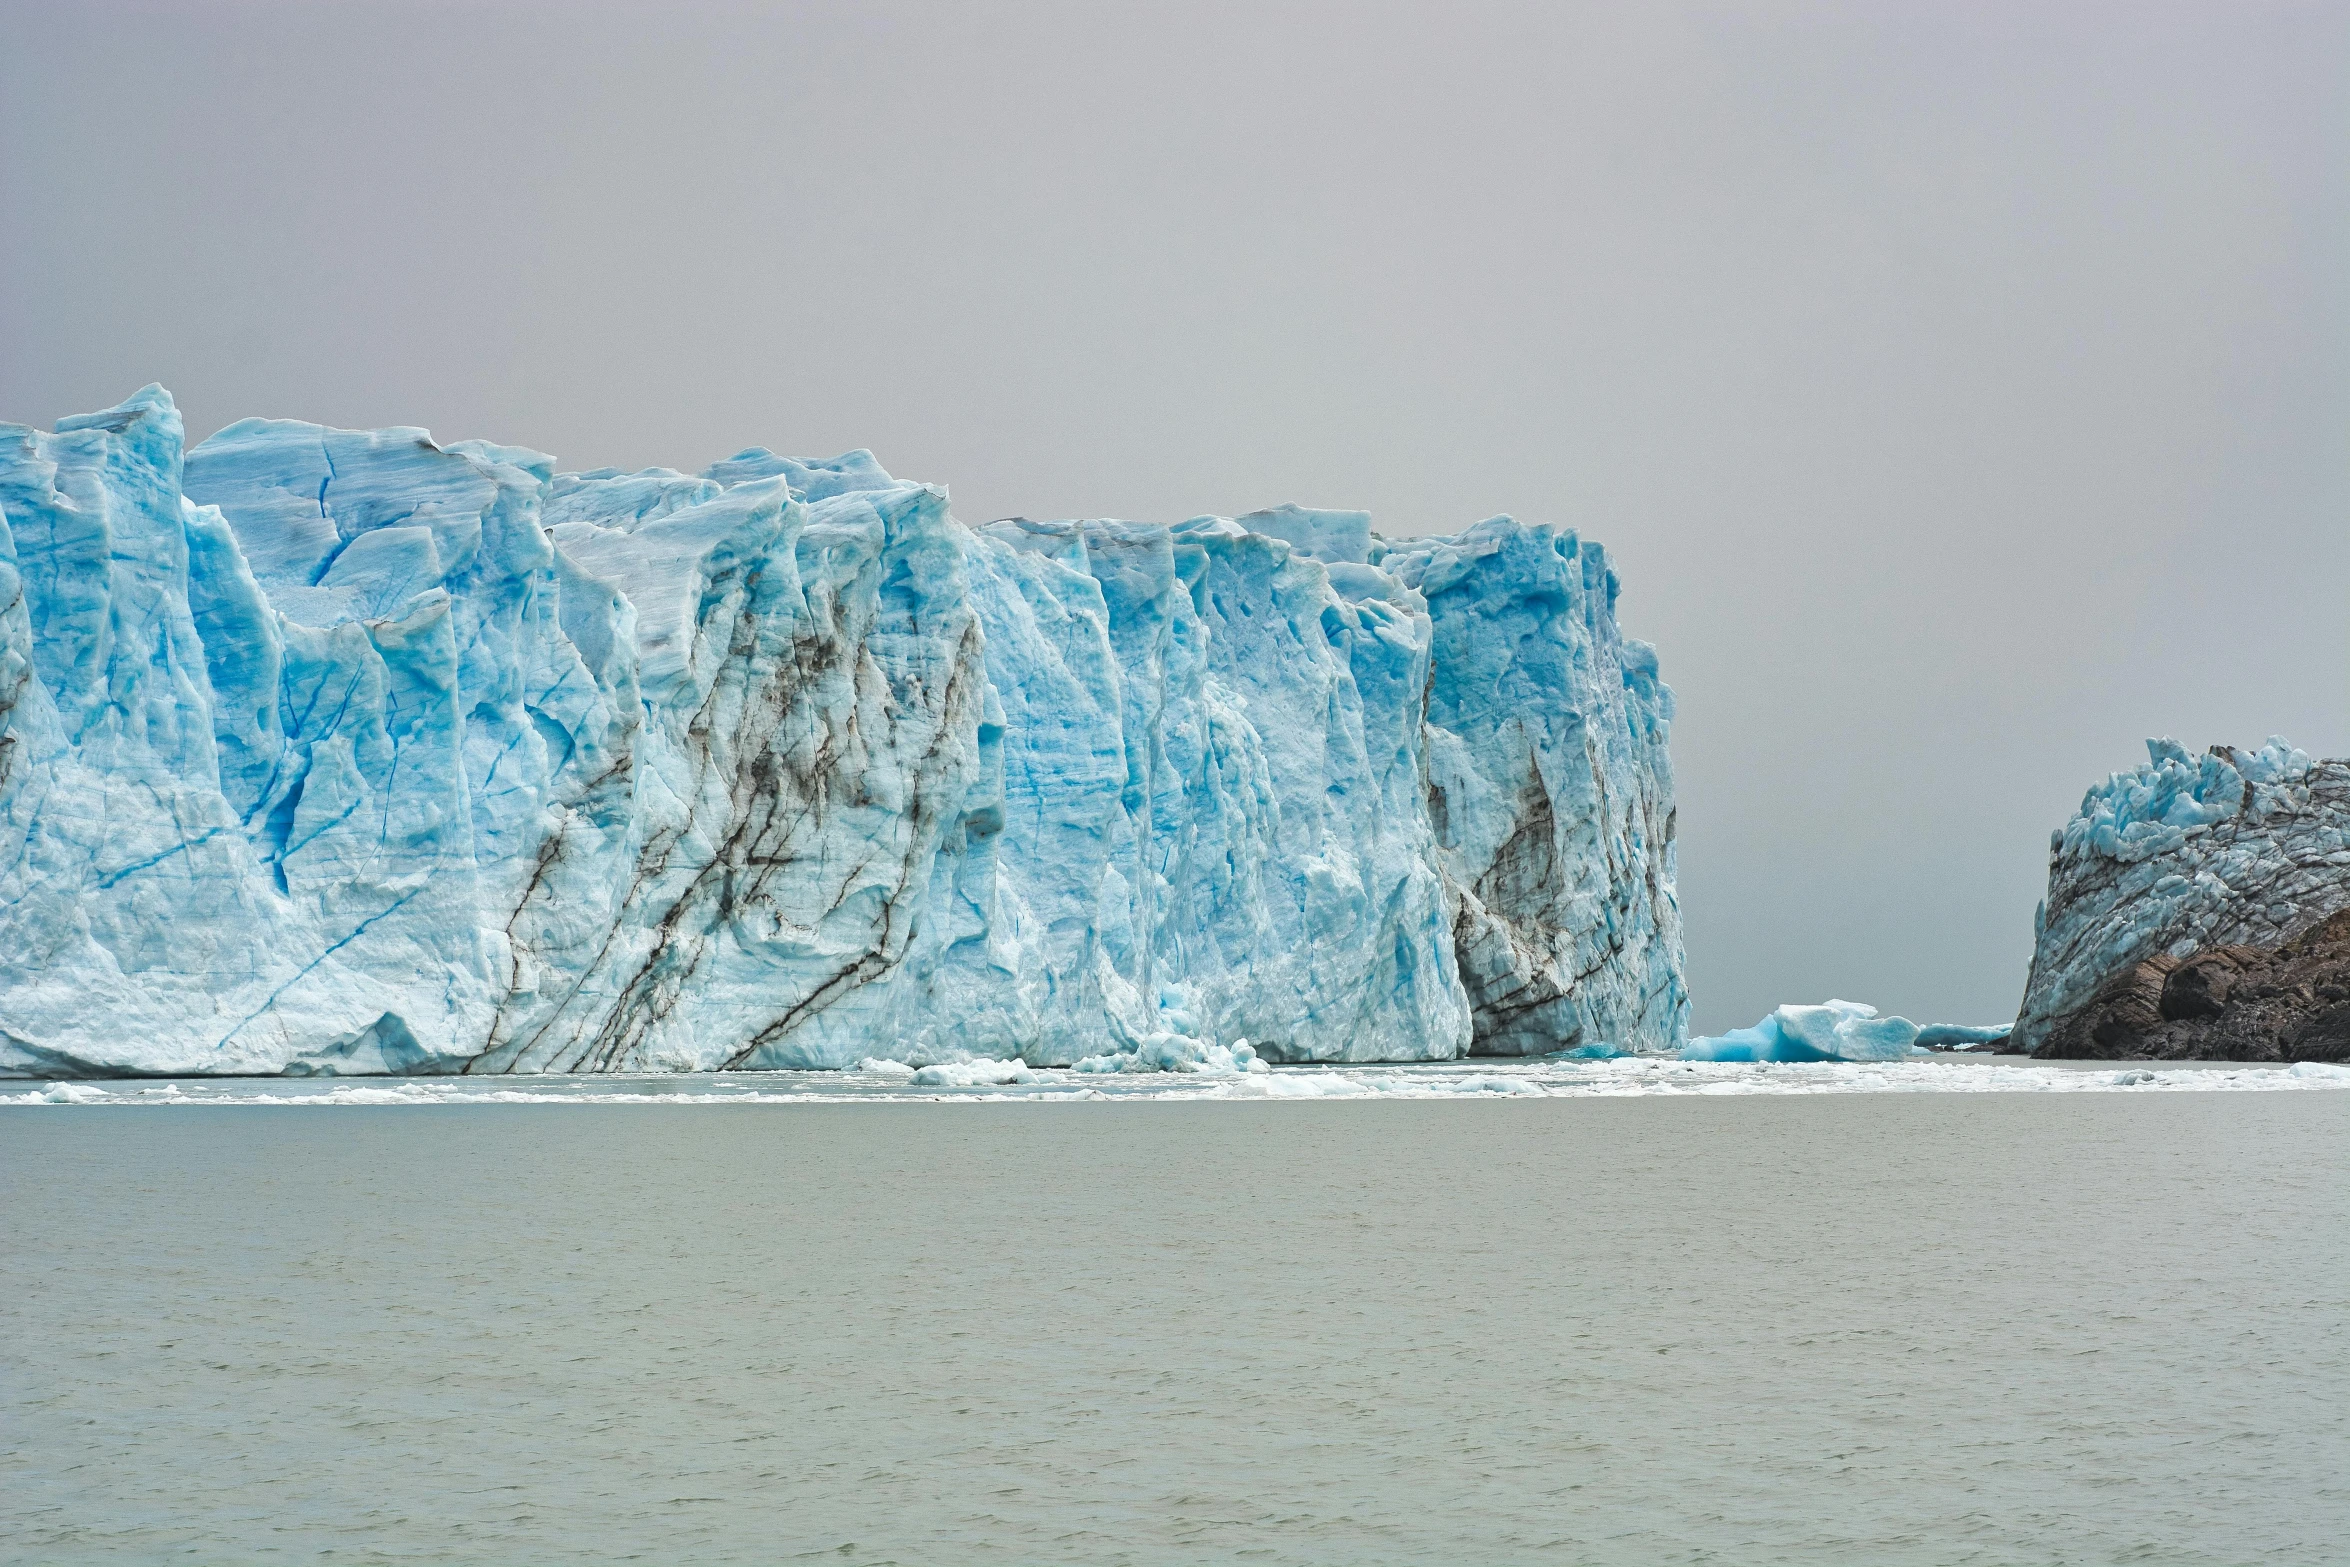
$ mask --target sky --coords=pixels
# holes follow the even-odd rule
[[[962,518],[1231,514],[1282,502],[1368,508],[1389,535],[1451,532],[1497,512],[1572,525],[1613,551],[1627,633],[1654,642],[1678,699],[1679,877],[1697,1029],[1718,1031],[1788,1000],[1861,999],[1924,1021],[2004,1021],[2020,1000],[2052,828],[2150,736],[2350,753],[2350,7],[2335,3],[1427,4],[933,5],[0,4],[0,419],[43,425],[163,381],[197,437],[250,413],[522,443],[576,466],[700,466],[752,443],[810,456],[869,446],[894,473],[947,485]]]

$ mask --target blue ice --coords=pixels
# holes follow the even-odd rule
[[[1606,552],[1567,529],[1494,517],[1447,538],[1380,539],[1363,512],[1290,507],[1179,522],[955,520],[944,489],[892,477],[869,452],[811,461],[751,448],[703,471],[563,472],[543,453],[403,428],[351,432],[290,420],[242,420],[190,450],[170,395],[150,386],[119,407],[40,430],[0,427],[0,1072],[402,1073],[902,1066],[957,1075],[1072,1065],[1246,1073],[1261,1061],[1408,1060],[1677,1045],[1685,1034],[1667,689],[1648,646],[1622,636]]]

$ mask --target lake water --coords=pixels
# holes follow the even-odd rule
[[[354,1084],[92,1084],[92,1106],[0,1108],[0,1558],[28,1562],[669,1563],[1994,1564],[2342,1563],[2350,1547],[2350,1091],[2243,1070],[2122,1083],[2113,1069],[2002,1080],[2013,1092],[1862,1092],[1906,1079],[1754,1067],[1690,1075],[1614,1065],[1516,1073],[1549,1096],[1456,1086],[1488,1070],[1274,1075],[1357,1085],[1354,1102],[1166,1102],[1185,1085],[1155,1079],[1142,1102],[1070,1103],[1067,1081],[970,1089],[975,1104],[895,1102],[891,1085],[688,1082],[689,1103],[634,1084],[439,1085],[437,1103],[348,1103]],[[305,1097],[309,1106],[197,1106],[193,1100]]]

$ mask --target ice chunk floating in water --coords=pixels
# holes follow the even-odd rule
[[[1681,1050],[1682,1059],[1697,1061],[1748,1062],[1893,1061],[1914,1054],[1921,1031],[1917,1025],[1900,1017],[1879,1017],[1872,1006],[1833,999],[1822,1005],[1781,1005],[1757,1024],[1721,1035],[1693,1039]]]
[[[1496,517],[1452,538],[1381,541],[1363,513],[1292,508],[1162,527],[1109,521],[956,523],[941,489],[894,479],[866,452],[817,463],[746,450],[704,472],[570,473],[522,448],[248,419],[183,453],[179,412],[157,386],[116,408],[40,431],[0,425],[0,1069],[34,1075],[627,1071],[906,1063],[960,1081],[1023,1063],[1250,1077],[1251,1061],[1422,1060],[1603,1045],[1669,1049],[1686,1033],[1667,740],[1672,706],[1649,648],[1620,636],[1606,554],[1570,532]]]
[[[1983,1046],[2007,1040],[2013,1031],[2010,1024],[1984,1025],[1935,1024],[1922,1027],[1915,1042],[1930,1049],[1950,1050]]]

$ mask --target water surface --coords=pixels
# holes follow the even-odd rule
[[[2196,1092],[2169,1074],[2156,1092],[1456,1095],[1450,1102],[603,1105],[456,1102],[327,1108],[35,1108],[0,1114],[0,1397],[0,1557],[29,1561],[1192,1563],[2337,1563],[2350,1532],[2350,1092]],[[117,1104],[160,1085],[98,1084]]]

